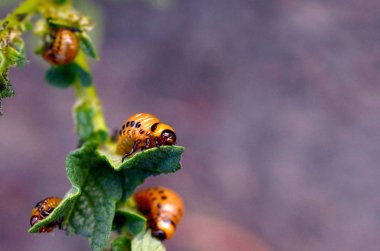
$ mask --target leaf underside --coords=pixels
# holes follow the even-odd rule
[[[81,85],[85,87],[91,86],[92,82],[92,78],[91,74],[77,63],[73,62],[65,65],[54,66],[50,67],[47,71],[45,77],[46,81],[51,85],[55,87],[63,89],[69,87],[74,84],[74,82],[78,80]]]
[[[150,229],[145,231],[142,231],[132,239],[132,241],[127,238],[123,236],[115,239],[112,243],[112,251],[164,251],[166,250],[163,244],[158,240],[153,237],[152,237]]]
[[[93,43],[91,39],[87,34],[83,33],[82,32],[79,36],[79,44],[83,52],[87,55],[97,60],[99,59]]]
[[[113,229],[119,231],[126,232],[128,235],[133,236],[138,234],[146,228],[146,218],[139,213],[136,209],[129,206],[130,205],[126,205],[121,208],[118,208],[116,212],[113,224]]]
[[[102,250],[107,244],[112,228],[112,224],[115,215],[116,203],[125,201],[146,178],[153,175],[164,174],[175,172],[181,168],[180,161],[184,148],[179,146],[166,146],[149,149],[143,152],[137,153],[130,158],[121,163],[121,155],[116,155],[106,149],[98,150],[98,144],[94,141],[86,143],[80,148],[69,154],[66,161],[66,167],[67,175],[73,187],[67,192],[60,205],[45,219],[36,224],[28,230],[31,233],[37,233],[40,228],[58,220],[63,218],[63,227],[68,234],[79,234],[88,237],[92,250]],[[130,233],[139,236],[145,228],[144,218],[131,211],[125,210],[123,214],[133,216],[128,218],[127,226]],[[144,235],[138,241],[146,242],[148,237]],[[133,249],[134,238],[132,242],[132,250],[144,250],[142,249]],[[145,249],[148,250],[165,250],[163,249]]]
[[[131,250],[136,251],[165,251],[165,248],[162,243],[151,235],[151,232],[148,228],[148,230],[141,232],[136,236],[132,239],[131,248]]]
[[[112,243],[112,251],[131,251],[132,249],[131,244],[132,244],[130,239],[124,236],[123,236],[116,238]]]

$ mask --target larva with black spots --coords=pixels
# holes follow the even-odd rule
[[[54,65],[64,65],[73,62],[78,53],[79,47],[78,39],[73,31],[66,29],[61,28],[57,30],[52,43],[47,45],[43,54],[44,59],[50,63]]]
[[[61,202],[61,198],[55,197],[47,197],[36,204],[34,208],[33,207],[32,212],[30,220],[30,225],[32,226],[49,216],[53,211],[59,204]],[[59,226],[61,225],[61,221],[55,221],[46,226],[42,227],[39,231],[41,233],[46,233],[51,232],[56,228],[54,227]]]
[[[169,125],[160,122],[158,118],[150,114],[146,113],[139,113],[130,117],[123,125],[119,133],[119,137],[118,137],[116,153],[123,155],[122,162],[127,157],[131,155],[136,151],[140,149],[142,150],[147,149],[154,147],[158,147],[164,145],[174,145],[176,142],[176,136],[173,128]]]
[[[181,198],[177,193],[170,189],[163,187],[153,187],[151,188],[144,189],[134,194],[134,199],[136,203],[139,210],[147,217],[148,223],[148,227],[152,229],[152,235],[160,240],[170,239],[173,236],[177,226],[181,219],[184,213],[184,206],[183,202]]]

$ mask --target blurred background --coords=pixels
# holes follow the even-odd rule
[[[182,160],[183,169],[173,175],[150,178],[143,186],[160,184],[175,189],[183,196],[187,211],[174,238],[164,243],[169,250],[187,251],[348,250],[378,250],[380,245],[379,233],[380,185],[380,83],[380,2],[375,0],[352,1],[248,0],[151,0],[96,1],[96,7],[80,0],[83,11],[95,16],[97,41],[101,61],[91,63],[96,87],[103,104],[109,129],[117,127],[133,113],[148,112],[173,125],[178,136],[178,144],[187,147]],[[61,231],[43,235],[28,235],[30,211],[36,202],[49,195],[61,196],[71,187],[65,173],[65,156],[77,146],[70,112],[75,99],[72,89],[62,91],[48,86],[43,79],[48,65],[33,54],[34,46],[29,46],[27,54],[31,62],[22,69],[13,69],[9,75],[18,95],[3,101],[5,115],[0,120],[0,250],[24,251],[60,250],[89,250],[87,239],[77,236],[68,237]],[[20,1],[9,2],[0,9],[1,18]],[[33,44],[31,33],[24,37]]]

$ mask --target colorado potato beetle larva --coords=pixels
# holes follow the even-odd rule
[[[61,28],[56,31],[56,33],[53,38],[53,42],[50,44],[48,44],[43,54],[45,60],[54,65],[63,65],[71,63],[75,58],[77,54],[79,49],[79,45],[78,40],[74,32],[68,29]]]
[[[177,193],[170,189],[163,187],[154,187],[142,190],[138,192],[134,195],[134,199],[140,211],[146,216],[148,221],[148,225],[152,230],[152,235],[157,238],[161,240],[170,239],[173,235],[175,231],[177,225],[180,221],[184,213],[184,206],[181,197]]]
[[[160,122],[158,118],[150,114],[144,113],[139,113],[130,117],[123,125],[119,133],[119,137],[118,137],[116,153],[123,155],[122,162],[127,157],[131,155],[139,149],[143,150],[164,145],[174,145],[176,142],[176,136],[173,128],[169,125]]]
[[[61,202],[61,198],[55,197],[47,197],[36,204],[34,208],[32,210],[32,214],[30,220],[30,222],[31,226],[36,225],[35,224],[49,216],[53,211],[59,204]],[[61,225],[61,221],[55,221],[46,226],[42,227],[39,231],[41,233],[47,233],[53,231],[56,226],[60,226]]]

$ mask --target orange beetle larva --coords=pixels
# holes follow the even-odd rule
[[[180,221],[184,213],[184,206],[181,197],[177,193],[170,189],[162,187],[154,187],[152,188],[148,188],[135,193],[134,198],[139,210],[146,216],[148,221],[148,225],[152,230],[152,235],[157,238],[161,240],[170,239],[173,235],[175,231],[177,225]]]
[[[31,226],[36,225],[35,224],[49,216],[53,211],[59,204],[61,202],[61,198],[55,197],[47,197],[36,204],[34,208],[32,210],[32,214],[30,220],[30,222]],[[38,231],[41,233],[47,233],[53,231],[56,226],[60,226],[61,225],[61,221],[54,221],[48,225],[43,227]]]
[[[137,149],[148,149],[156,146],[157,147],[163,145],[174,145],[176,142],[176,136],[172,127],[166,124],[160,122],[158,118],[150,114],[144,113],[139,113],[130,117],[123,125],[119,133],[119,137],[117,142],[117,146],[116,153],[123,155],[122,162],[127,157],[134,153]]]
[[[43,56],[45,60],[54,65],[63,65],[71,63],[75,58],[78,52],[79,47],[78,40],[76,36],[72,30],[62,28],[57,30],[56,34],[55,34],[53,42],[49,45],[47,47],[44,52]]]

